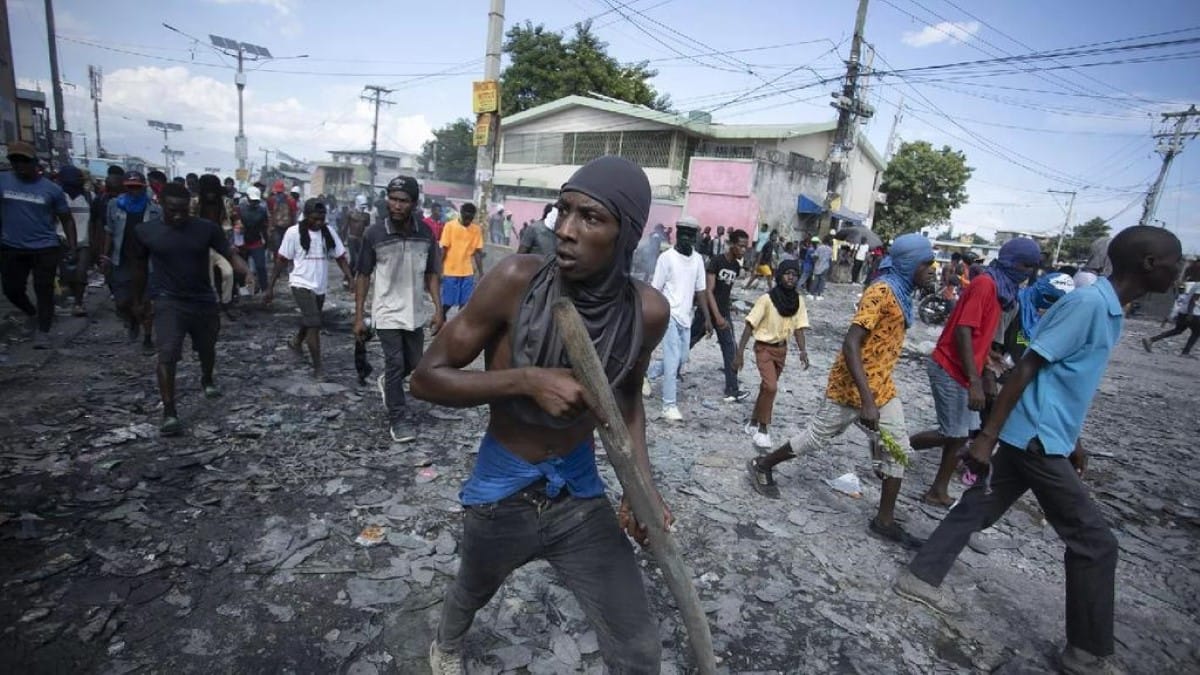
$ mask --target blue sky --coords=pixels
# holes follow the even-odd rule
[[[262,147],[312,159],[325,158],[322,151],[369,144],[371,107],[358,98],[365,83],[397,87],[381,119],[380,146],[415,151],[433,128],[469,113],[471,80],[481,77],[488,1],[448,0],[442,3],[281,0],[202,0],[186,3],[56,1],[60,62],[66,87],[68,128],[94,139],[86,66],[99,65],[106,71],[100,129],[107,149],[148,155],[159,153],[162,139],[144,125],[147,118],[178,122],[186,128],[171,144],[187,153],[180,165],[190,171],[210,166],[232,172],[237,100],[229,61],[205,47],[210,32],[266,46],[278,57],[308,54],[308,59],[277,59],[248,74],[246,125],[252,162],[262,163]],[[1160,164],[1151,134],[1159,129],[1157,113],[1200,102],[1196,44],[1038,64],[1043,67],[1182,53],[1180,60],[1029,72],[960,76],[873,78],[867,94],[878,113],[862,130],[882,152],[902,94],[907,108],[897,133],[902,140],[922,139],[962,149],[975,169],[969,204],[953,213],[955,229],[990,234],[998,228],[1057,232],[1065,217],[1063,205],[1045,191],[1049,188],[1079,191],[1073,223],[1100,215],[1120,227],[1135,223],[1141,212],[1140,196]],[[506,24],[530,20],[558,30],[590,16],[613,55],[624,61],[650,60],[659,73],[653,86],[671,95],[679,110],[712,109],[716,122],[797,122],[830,119],[829,84],[799,87],[838,72],[847,53],[857,2],[701,2],[685,0],[508,0]],[[1200,3],[1187,0],[1093,0],[980,2],[976,0],[872,0],[865,35],[876,51],[875,69],[895,70],[1055,49],[1174,31],[1175,33],[1113,44],[1200,38]],[[1188,250],[1200,253],[1200,144],[1192,144],[1175,161],[1156,216],[1182,237]],[[8,0],[15,64],[21,86],[44,86],[49,79],[41,0]],[[200,39],[200,44],[161,26],[164,22]]]

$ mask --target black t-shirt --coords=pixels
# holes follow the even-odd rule
[[[134,245],[133,241],[134,237],[130,235],[134,230],[144,219],[146,210],[139,212],[126,212],[125,236],[123,238],[120,254],[122,260],[127,260],[133,255],[132,251]]]
[[[740,270],[740,263],[735,260],[731,262],[726,254],[711,257],[706,272],[715,275],[715,281],[713,291],[717,306],[722,315],[726,317],[730,316],[731,310],[731,291]]]
[[[224,257],[230,254],[229,243],[220,226],[211,221],[190,216],[179,226],[167,225],[161,218],[138,224],[133,232],[134,236],[125,238],[133,240],[131,255],[138,260],[149,258],[151,263],[150,284],[150,296],[154,299],[168,299],[203,304],[216,304],[217,298],[210,281],[209,248],[214,249]]]

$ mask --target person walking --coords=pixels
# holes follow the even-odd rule
[[[1088,458],[1078,440],[1087,414],[1124,327],[1124,307],[1148,293],[1162,293],[1172,288],[1183,254],[1177,236],[1162,228],[1135,225],[1116,234],[1108,248],[1112,274],[1062,297],[1041,318],[1028,349],[999,394],[987,424],[972,442],[968,456],[979,472],[990,475],[967,490],[893,584],[895,593],[944,613],[955,614],[963,611],[939,587],[973,533],[995,524],[1026,491],[1032,491],[1044,515],[1064,542],[1066,643],[1061,660],[1061,671],[1070,675],[1115,672],[1114,655],[1115,580],[1119,546],[1105,518],[1083,483]]]
[[[824,241],[814,237],[814,241],[817,245],[813,253],[814,259],[811,285],[812,291],[810,298],[818,300],[822,299],[827,279],[831,271],[833,255],[832,237],[827,235]]]
[[[465,307],[472,296],[476,280],[482,276],[483,268],[484,248],[482,231],[479,225],[473,222],[477,212],[476,206],[470,202],[461,206],[459,219],[448,222],[444,227],[440,241],[443,252],[443,279],[441,289],[441,302],[443,315],[448,316],[451,309],[455,307]]]
[[[265,304],[270,305],[273,299],[275,282],[290,261],[292,267],[289,283],[296,306],[301,312],[299,332],[287,344],[296,353],[301,353],[306,344],[311,358],[314,377],[319,379],[323,376],[320,340],[323,305],[328,288],[329,260],[333,259],[344,275],[345,282],[348,287],[353,279],[345,247],[326,221],[328,208],[317,199],[308,199],[303,206],[301,223],[288,229],[281,242],[270,281],[266,285]]]
[[[239,223],[234,227],[240,230],[241,239],[240,252],[244,260],[248,265],[252,264],[255,277],[255,293],[262,293],[267,285],[267,270],[266,259],[268,231],[270,226],[268,209],[263,205],[261,193],[257,187],[250,186],[247,190],[245,202],[237,208]]]
[[[1182,350],[1181,355],[1188,358],[1200,335],[1200,281],[1192,281],[1186,283],[1184,292],[1178,295],[1173,305],[1172,312],[1175,324],[1173,328],[1152,337],[1143,338],[1142,345],[1147,353],[1153,352],[1153,343],[1190,331],[1190,335]]]
[[[160,433],[165,436],[177,435],[184,429],[177,412],[175,391],[176,367],[181,358],[184,336],[189,337],[200,361],[202,389],[206,398],[215,398],[221,395],[214,376],[217,343],[220,325],[216,291],[211,280],[210,249],[225,257],[233,269],[244,276],[247,272],[244,262],[233,253],[228,238],[217,223],[190,215],[190,195],[185,187],[173,183],[164,187],[162,209],[154,213],[152,218],[127,229],[123,236],[129,242],[126,253],[132,274],[132,297],[136,299],[147,297],[153,300],[158,361],[156,371],[163,411]],[[146,312],[146,303],[139,301],[135,312]]]
[[[652,351],[665,332],[671,309],[661,294],[630,277],[631,257],[640,238],[651,203],[650,183],[641,168],[619,157],[602,157],[583,166],[563,185],[560,195],[559,245],[556,257],[508,256],[483,279],[472,302],[438,334],[412,377],[412,394],[436,404],[459,407],[488,405],[488,420],[472,474],[458,495],[465,511],[458,572],[447,589],[430,655],[430,669],[438,675],[464,673],[464,642],[472,622],[514,571],[534,560],[546,560],[577,598],[595,631],[603,663],[611,673],[657,673],[661,665],[660,633],[652,614],[636,557],[623,531],[644,545],[648,534],[623,498],[617,513],[609,503],[595,457],[596,418],[589,410],[585,388],[573,377],[551,314],[559,298],[573,300],[599,355],[630,434],[635,462],[650,475],[644,410],[639,385]],[[669,510],[655,489],[664,527],[674,522]],[[488,354],[483,371],[467,368],[482,354]]]
[[[139,171],[128,171],[122,181],[123,193],[108,202],[105,227],[106,235],[100,258],[105,271],[108,275],[108,282],[118,316],[126,322],[128,337],[131,343],[141,334],[143,353],[148,355],[156,352],[152,337],[153,317],[147,297],[133,295],[134,262],[127,254],[127,248],[134,243],[130,234],[140,223],[148,221],[163,221],[163,207],[149,198],[144,177]],[[140,308],[140,313],[134,311]]]
[[[0,284],[7,299],[29,318],[33,347],[37,349],[49,349],[54,313],[54,280],[63,251],[57,228],[61,226],[64,233],[67,256],[74,257],[77,243],[76,225],[65,193],[62,188],[40,174],[35,147],[23,141],[8,143],[8,158],[13,171],[0,173]],[[32,275],[35,301],[29,301],[26,288]]]
[[[712,257],[706,269],[706,298],[722,354],[722,368],[725,379],[723,400],[730,403],[744,400],[749,394],[740,389],[737,370],[733,367],[736,353],[732,314],[731,293],[741,269],[741,259],[749,245],[749,237],[744,231],[734,230],[729,234],[727,245],[721,253]],[[723,228],[718,228],[719,235],[724,236]]]
[[[58,181],[66,195],[77,237],[75,256],[64,256],[60,277],[68,289],[73,300],[72,315],[78,317],[86,316],[84,299],[87,287],[88,271],[92,260],[90,242],[90,235],[92,228],[92,196],[86,191],[84,173],[72,164],[61,168],[58,173]]]
[[[877,536],[910,548],[920,547],[921,541],[907,532],[893,517],[909,452],[903,405],[894,380],[894,372],[901,356],[906,332],[914,320],[912,297],[916,288],[932,288],[935,283],[933,248],[922,234],[912,233],[897,237],[882,275],[865,290],[843,341],[841,350],[830,372],[824,400],[810,418],[804,431],[766,455],[750,460],[748,467],[751,484],[756,491],[769,498],[779,498],[780,494],[772,470],[784,461],[822,451],[855,423],[880,440],[872,444],[871,462],[876,475],[883,481],[877,512],[868,524],[868,530]],[[894,440],[899,456],[883,451],[882,434]]]
[[[364,312],[368,291],[372,294],[371,320],[383,350],[386,369],[378,381],[387,413],[390,438],[395,442],[406,443],[416,439],[415,425],[406,403],[403,383],[421,359],[424,348],[424,329],[427,322],[435,335],[444,323],[440,288],[442,268],[441,249],[429,228],[419,216],[419,186],[415,178],[399,175],[387,184],[388,220],[369,226],[364,235],[356,270],[354,332],[359,341],[364,341],[368,333]],[[426,294],[433,307],[432,312],[427,311]]]
[[[806,308],[797,291],[796,285],[799,277],[799,264],[794,260],[781,262],[776,272],[775,287],[757,299],[747,317],[733,363],[733,370],[741,371],[746,346],[753,336],[755,361],[760,374],[760,385],[753,412],[746,429],[753,433],[754,447],[773,448],[769,432],[779,380],[786,362],[788,338],[794,338],[801,362],[806,370],[810,367],[804,332],[809,326]]]
[[[681,421],[683,417],[678,407],[678,377],[688,358],[694,309],[698,305],[703,316],[706,334],[711,334],[712,326],[705,294],[707,281],[703,259],[693,250],[699,231],[698,222],[689,216],[677,221],[675,246],[660,255],[656,264],[651,286],[665,296],[670,306],[671,320],[663,341],[663,359],[651,368],[651,378],[662,377],[663,418],[669,421]]]

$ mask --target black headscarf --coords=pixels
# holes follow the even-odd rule
[[[512,367],[569,367],[569,360],[553,319],[552,308],[558,297],[570,297],[582,318],[612,386],[619,386],[638,360],[643,340],[640,296],[630,276],[632,256],[641,238],[651,203],[650,184],[643,170],[627,160],[612,155],[595,159],[577,170],[560,192],[579,192],[599,202],[619,221],[620,229],[615,248],[615,258],[602,276],[581,283],[569,281],[560,275],[556,259],[552,255],[533,277],[519,307],[513,333]],[[566,428],[577,420],[551,417],[529,399],[522,398],[511,401],[511,412],[521,421],[551,428]]]
[[[322,225],[320,230],[324,243],[324,249],[326,257],[333,257],[336,246],[327,222]],[[310,198],[303,204],[303,215],[305,219],[318,209],[326,210],[325,205],[316,198]],[[302,222],[299,227],[300,244],[303,250],[308,253],[311,241],[310,230],[306,222]]]
[[[782,283],[783,275],[788,271],[792,271],[798,278],[800,274],[800,268],[797,261],[789,259],[781,262],[775,272],[775,284],[769,294],[771,301],[780,315],[786,318],[795,315],[799,309],[799,294],[796,288],[788,289],[784,288]]]
[[[229,214],[226,213],[224,200],[225,192],[224,188],[219,177],[212,174],[204,174],[198,178],[198,185],[197,192],[199,196],[197,210],[197,214],[201,217],[223,225]]]

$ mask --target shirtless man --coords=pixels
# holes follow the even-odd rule
[[[591,335],[629,429],[640,468],[649,473],[641,384],[653,349],[664,335],[669,317],[669,304],[657,291],[630,277],[631,258],[641,236],[652,198],[645,172],[625,159],[601,157],[580,168],[562,188],[558,202],[557,248],[555,256],[513,255],[501,262],[482,280],[471,303],[440,331],[411,378],[411,394],[437,404],[455,407],[489,405],[490,416],[474,471],[460,494],[466,511],[459,574],[448,590],[429,662],[434,673],[463,673],[462,643],[476,612],[485,606],[512,571],[533,559],[543,558],[556,568],[595,627],[603,660],[612,672],[659,672],[661,648],[633,552],[621,529],[643,544],[647,533],[622,500],[619,516],[613,511],[596,468],[594,434],[597,422],[585,388],[573,378],[552,318],[552,304],[560,297],[571,297]],[[483,351],[486,371],[466,369]],[[664,523],[673,519],[663,503]]]

